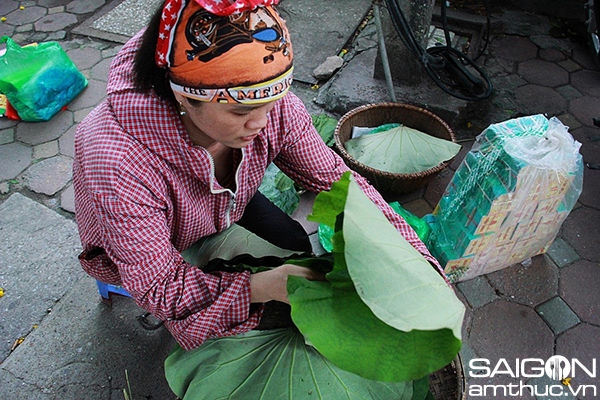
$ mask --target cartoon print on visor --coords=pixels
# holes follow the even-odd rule
[[[284,56],[288,56],[289,50],[281,27],[272,13],[273,11],[262,7],[258,12],[245,12],[225,18],[216,16],[205,10],[201,10],[195,13],[188,21],[185,32],[188,43],[192,46],[192,50],[186,50],[187,58],[190,62],[197,57],[199,61],[207,62],[227,52],[237,45],[255,42],[265,43],[265,49],[271,53],[262,59],[265,64],[272,62],[276,52],[282,51]]]

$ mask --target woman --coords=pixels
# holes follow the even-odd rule
[[[322,142],[302,102],[289,91],[293,68],[293,52],[286,25],[272,5],[278,0],[255,1],[169,0],[158,10],[146,30],[133,37],[114,59],[109,74],[107,97],[77,128],[74,180],[76,195],[76,217],[84,250],[79,259],[86,273],[103,282],[123,285],[141,306],[162,320],[181,346],[187,350],[201,345],[208,338],[239,334],[257,327],[263,311],[261,304],[273,300],[286,303],[286,280],[290,274],[312,279],[324,279],[319,274],[299,266],[283,265],[270,271],[255,274],[219,272],[208,274],[185,262],[180,253],[198,240],[224,230],[236,222],[279,247],[310,252],[310,244],[303,229],[257,192],[267,166],[273,162],[297,183],[314,192],[326,191],[348,170],[343,161]],[[436,263],[414,232],[362,177],[354,175],[361,187],[412,245],[430,261]]]

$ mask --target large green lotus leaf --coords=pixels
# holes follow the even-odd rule
[[[286,259],[298,254],[298,251],[293,251],[281,248],[272,244],[237,224],[233,224],[230,228],[220,233],[210,236],[203,240],[199,241],[181,253],[186,262],[201,268],[205,267],[211,260],[219,259],[222,260],[232,260],[236,257],[242,255],[247,255],[258,260],[265,257],[276,257],[282,259]]]
[[[348,196],[343,215],[343,229],[345,262],[358,294],[376,316],[391,326],[404,331],[417,330],[434,330],[447,328],[452,330],[455,337],[460,338],[465,307],[445,281],[431,265],[397,230],[373,202],[365,195],[356,182],[352,181],[348,188]]]
[[[330,117],[325,114],[320,114],[312,117],[313,124],[326,145],[330,147],[334,145],[334,132],[338,122],[335,118]]]
[[[294,329],[279,329],[268,331],[253,331],[235,336],[208,340],[199,348],[189,351],[177,347],[165,361],[165,371],[167,380],[174,393],[182,399],[203,400],[237,399],[268,400],[284,399],[289,400],[321,399],[326,400],[360,399],[369,400],[400,400],[425,399],[428,388],[428,378],[412,382],[390,383],[371,381],[340,369],[333,365],[312,347],[305,344],[303,336]]]
[[[364,252],[363,246],[350,246],[345,243],[346,233],[353,238],[361,237],[366,246],[378,246],[377,242],[388,243],[380,237],[391,234],[388,229],[378,233],[379,228],[389,225],[393,230],[392,239],[399,235],[387,219],[373,218],[370,211],[362,214],[360,230],[354,225],[356,210],[365,206],[362,196],[370,202],[347,172],[330,192],[318,194],[311,219],[337,227],[333,240],[334,267],[327,275],[327,282],[311,282],[291,276],[288,280],[288,294],[292,307],[292,318],[300,330],[316,348],[332,362],[340,367],[370,379],[385,381],[403,381],[419,378],[449,364],[460,349],[461,343],[447,322],[440,313],[447,311],[449,315],[462,315],[464,308],[462,304],[428,289],[429,283],[443,294],[449,294],[438,286],[446,283],[421,255],[422,260],[410,253],[412,259],[405,260],[415,271],[398,280],[398,273],[391,270],[397,268],[394,256],[385,256],[395,261],[391,264],[370,252]],[[394,299],[398,291],[410,293],[422,301],[435,305],[432,315],[415,316],[411,308],[414,301],[407,303],[388,301],[388,297]],[[417,330],[411,323],[422,323],[436,327],[428,330]],[[423,279],[419,278],[411,285],[412,276],[422,274],[432,280],[423,286]],[[353,269],[359,269],[351,278],[345,258],[350,256]],[[369,303],[378,300],[383,303],[374,307],[383,319],[372,310]],[[404,331],[397,328],[399,321],[408,328]],[[349,229],[345,228],[347,211],[352,215],[348,218]],[[425,297],[430,291],[435,296],[430,300]],[[439,326],[428,322],[428,317],[438,322]],[[395,253],[398,247],[395,241],[391,247]],[[331,223],[337,213],[336,224]],[[448,308],[441,301],[449,301]],[[405,257],[404,250],[398,256]]]
[[[307,216],[308,220],[322,223],[328,226],[332,229],[335,229],[337,217],[344,209],[346,201],[351,173],[347,172],[342,175],[339,181],[335,183],[328,192],[320,192],[315,199],[313,206],[312,214]]]
[[[344,145],[349,154],[359,162],[378,170],[393,173],[415,173],[425,171],[453,158],[459,151],[461,146],[453,142],[435,137],[414,129],[405,126],[402,126],[378,133],[363,135],[357,138],[348,140]]]
[[[451,330],[422,331],[416,330],[409,332],[400,331],[388,325],[376,317],[360,298],[351,285],[344,286],[323,282],[313,282],[297,277],[288,277],[288,294],[292,307],[292,318],[295,324],[317,350],[333,363],[342,369],[372,380],[387,382],[398,382],[419,379],[434,371],[442,368],[453,360],[460,349],[460,341],[454,337]]]
[[[294,181],[286,175],[274,164],[270,164],[265,171],[265,175],[258,190],[273,203],[286,213],[290,215],[299,207],[300,198],[294,184]]]

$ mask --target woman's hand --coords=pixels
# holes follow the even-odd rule
[[[289,275],[299,276],[309,280],[325,280],[324,274],[312,270],[308,268],[289,264],[285,264],[272,270],[257,273],[250,276],[251,303],[264,303],[272,300],[276,300],[282,302],[289,303],[287,296],[287,279]]]

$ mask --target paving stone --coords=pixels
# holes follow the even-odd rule
[[[581,70],[571,74],[571,85],[576,88],[580,92],[592,97],[600,98],[600,71]]]
[[[77,67],[80,70],[86,70],[91,68],[99,62],[101,61],[101,51],[97,49],[90,47],[84,47],[67,51],[67,54],[71,60]]]
[[[583,185],[583,190],[579,200],[580,203],[589,207],[600,208],[600,171],[587,169],[584,174]],[[592,158],[591,161],[595,160],[595,158]]]
[[[572,51],[572,57],[573,61],[577,63],[582,67],[589,70],[594,71],[598,69],[598,68],[591,54],[591,53],[587,47],[581,48],[583,47],[578,47]]]
[[[557,238],[552,244],[549,248],[546,254],[550,257],[555,264],[560,268],[564,267],[579,259],[580,257],[570,245],[561,238]]]
[[[441,198],[445,191],[454,174],[453,171],[448,168],[446,168],[432,178],[427,185],[427,187],[424,198],[432,207],[435,207]]]
[[[98,9],[103,6],[107,2],[104,0],[76,0],[70,2],[66,7],[67,12],[70,12],[76,14],[84,14],[92,12]]]
[[[551,116],[562,114],[567,111],[567,100],[555,91],[550,88],[538,85],[529,84],[515,89],[515,100],[523,106],[522,112],[529,114],[547,114]]]
[[[64,210],[72,213],[76,213],[75,212],[74,189],[72,184],[71,184],[61,193],[60,200],[60,207]]]
[[[316,83],[315,79],[311,74],[313,70],[330,56],[337,55],[347,41],[352,35],[371,6],[370,1],[356,0],[351,2],[340,0],[325,2],[318,0],[309,0],[301,3],[297,2],[284,2],[280,5],[279,10],[287,21],[288,26],[294,47],[295,68],[294,73],[301,81],[309,83]],[[327,22],[322,29],[305,29],[323,15],[327,15]]]
[[[600,353],[600,327],[583,323],[565,332],[558,337],[556,341],[556,353],[565,357],[570,360],[575,358],[585,366],[588,370],[592,371],[594,358],[598,363],[598,356]],[[572,381],[575,390],[582,385],[592,385],[598,389],[598,378],[589,377],[581,368],[578,368]],[[588,389],[587,396],[579,396],[580,399],[597,399],[597,396],[591,396],[592,391]]]
[[[96,106],[92,106],[92,107],[85,108],[78,110],[74,111],[74,122],[77,123],[81,122],[95,107]]]
[[[519,303],[530,306],[535,306],[557,295],[558,285],[558,269],[546,256],[542,255],[531,258],[531,265],[518,264],[489,274],[487,276],[492,286],[500,293]]]
[[[472,348],[480,357],[489,359],[494,366],[499,358],[510,360],[521,359],[526,357],[547,359],[553,354],[554,344],[554,336],[551,330],[533,309],[516,303],[502,300],[497,300],[474,311],[473,321],[468,340]]]
[[[17,2],[11,1],[2,1],[4,2],[0,2],[0,15],[4,16],[19,8],[19,4]]]
[[[66,31],[62,30],[59,31],[48,33],[47,40],[50,41],[58,41],[63,40],[66,36]]]
[[[458,287],[465,296],[470,305],[474,308],[479,308],[498,299],[498,297],[493,287],[492,287],[484,276],[479,276],[472,279],[458,283]]]
[[[535,34],[545,34],[550,31],[552,25],[548,18],[548,17],[527,12],[523,12],[506,9],[497,18],[503,21],[503,33],[507,35],[528,36]]]
[[[75,223],[62,217],[55,212],[19,194],[13,194],[4,203],[0,204],[0,236],[4,239],[0,240],[0,280],[5,293],[0,302],[0,309],[2,313],[2,323],[0,329],[0,362],[4,361],[14,340],[27,334],[47,315],[47,311],[83,274],[77,264],[76,257],[81,247]]]
[[[548,49],[553,48],[563,52],[570,52],[575,48],[572,42],[566,39],[552,37],[546,34],[541,34],[539,35],[532,35],[528,38],[541,49]]]
[[[108,58],[112,58],[121,50],[122,46],[110,46],[112,47],[102,50],[102,58],[104,59]]]
[[[19,26],[14,30],[19,33],[25,32],[29,32],[33,31],[34,27],[32,23],[28,24],[26,24]]]
[[[42,18],[35,23],[36,30],[43,32],[51,32],[56,31],[63,30],[77,23],[77,18],[75,15],[67,13],[58,13],[56,14],[48,15]]]
[[[466,140],[465,142],[461,142],[461,149],[455,158],[452,162],[449,167],[451,170],[456,171],[461,165],[464,159],[470,150],[471,150],[474,143],[474,139],[470,139],[472,140]]]
[[[573,72],[580,70],[582,67],[577,63],[571,59],[566,59],[568,60],[561,61],[557,64],[570,73]]]
[[[516,36],[506,36],[492,40],[491,49],[496,56],[506,60],[515,61],[524,61],[536,58],[538,50],[537,46],[528,39],[528,38]]]
[[[507,76],[515,73],[518,61],[510,60],[502,58],[500,56],[496,56],[487,61],[486,61],[484,65],[484,69],[489,77],[492,78],[493,83],[495,78]],[[496,88],[501,87],[496,85],[494,87]]]
[[[74,111],[90,107],[93,107],[100,103],[106,96],[106,83],[95,79],[89,79],[88,85],[67,107],[69,110]]]
[[[52,196],[62,189],[71,180],[72,174],[72,167],[73,161],[69,157],[61,156],[56,156],[31,165],[23,175],[26,184],[32,191]]]
[[[3,23],[0,22],[0,36],[8,36],[14,39],[14,35],[16,28],[16,26],[11,24],[7,22]]]
[[[59,140],[59,144],[60,154],[62,154],[73,158],[75,157],[74,152],[74,138],[77,127],[77,125],[73,125],[68,131],[63,134]]]
[[[122,2],[105,14],[94,20],[86,22],[89,27],[88,31],[92,34],[103,37],[102,32],[120,36],[123,40],[123,43],[129,38],[134,35],[147,24],[147,22],[152,14],[161,2],[160,0],[127,0]]]
[[[600,129],[595,127],[583,126],[570,132],[574,139],[582,144],[579,151],[585,162],[590,162],[594,163],[598,161],[597,155],[600,154]],[[586,178],[598,176],[597,170],[591,170],[586,168],[584,171],[584,183]]]
[[[406,210],[410,212],[419,218],[421,218],[425,215],[433,212],[433,208],[427,201],[422,198],[417,199],[413,200],[406,203],[402,203],[401,206]]]
[[[568,267],[566,267],[561,271],[560,294],[565,301],[583,321],[595,324],[600,326],[600,292],[598,289],[600,286],[600,264],[582,260]]]
[[[581,123],[572,115],[570,113],[567,113],[560,115],[557,117],[563,124],[569,128],[569,131],[581,127]]]
[[[27,168],[32,160],[32,150],[31,148],[20,143],[8,143],[10,144],[0,145],[0,160],[2,160],[2,168],[0,168],[0,181],[14,179],[23,171]]]
[[[16,127],[17,139],[28,144],[35,145],[58,139],[61,135],[69,129],[73,123],[73,115],[71,112],[62,110],[57,113],[50,121],[42,122],[21,123]]]
[[[56,7],[60,7],[60,6],[64,7],[73,0],[36,0],[39,5],[51,8]]]
[[[556,49],[551,48],[549,49],[541,49],[539,52],[539,56],[544,60],[556,63],[560,61],[565,60],[566,57],[564,53]]]
[[[579,318],[564,301],[563,299],[558,296],[538,306],[536,310],[541,317],[545,320],[555,334],[559,334],[581,322]]]
[[[0,118],[0,130],[6,129],[9,128],[16,126],[19,122],[19,121],[12,120],[7,118]]]
[[[510,91],[516,89],[516,88],[527,84],[528,82],[520,76],[516,74],[509,74],[509,75],[498,77],[493,78],[493,84],[495,88],[500,88],[504,91]]]
[[[562,235],[565,240],[582,258],[592,262],[600,262],[600,253],[598,250],[598,239],[600,236],[600,211],[585,207],[578,208],[580,209],[573,210],[563,225],[563,233]]]
[[[46,8],[35,6],[30,7],[26,7],[25,10],[16,9],[16,10],[6,15],[6,19],[12,24],[20,26],[25,24],[32,23],[39,20],[45,16],[47,12]]]
[[[108,58],[110,59],[105,59],[96,64],[91,70],[90,76],[94,79],[101,81],[107,81],[108,77],[109,68],[112,61],[112,58]]]
[[[17,44],[21,46],[31,43],[35,42],[35,40],[30,40],[30,36],[32,36],[28,33],[17,33],[10,35],[11,39]],[[2,26],[1,24],[0,27]]]
[[[58,140],[52,140],[54,141],[47,142],[33,147],[33,158],[36,160],[52,157],[58,154]]]
[[[62,279],[71,288],[52,309],[52,311],[3,364],[0,370],[0,391],[5,399],[39,399],[43,400],[72,399],[100,400],[107,399],[123,399],[123,389],[130,385],[135,398],[158,399],[175,399],[165,379],[164,361],[176,344],[169,332],[164,328],[153,331],[144,330],[136,319],[143,311],[131,299],[114,296],[112,308],[100,303],[95,281],[83,275],[75,254],[62,261],[69,269],[55,262],[35,275],[46,273],[40,279],[53,276]],[[58,275],[52,268],[72,273],[65,278],[62,274]],[[44,265],[49,263],[42,259],[39,264]],[[19,379],[1,379],[7,376]],[[22,395],[21,390],[32,396]],[[17,398],[11,393],[19,393]],[[127,370],[128,382],[125,374]]]
[[[475,358],[479,358],[479,357],[471,347],[468,342],[464,341],[463,341],[461,346],[460,355],[462,359],[463,365],[465,366],[465,370],[468,370],[469,361]]]
[[[569,76],[568,72],[552,62],[536,59],[522,62],[518,64],[518,73],[526,80],[530,83],[537,84],[542,86],[554,88],[566,85],[569,83]]]
[[[49,15],[54,14],[61,13],[65,11],[65,6],[57,6],[48,9],[48,13]]]
[[[14,128],[10,128],[6,129],[0,130],[0,145],[7,144],[13,142],[15,137]]]
[[[559,93],[568,100],[577,99],[575,98],[580,98],[582,95],[579,91],[570,85],[566,85],[555,89]]]

